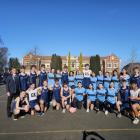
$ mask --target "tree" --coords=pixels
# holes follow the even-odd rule
[[[130,63],[129,63],[122,68],[122,69],[126,69],[128,73],[128,74],[133,75],[132,66],[132,64]],[[140,70],[140,63],[133,63],[133,69],[136,67]]]
[[[94,56],[91,56],[90,61],[90,68],[94,73],[95,71],[96,76],[98,73],[101,69],[100,60],[100,56],[98,55]]]
[[[9,61],[8,66],[9,64],[9,69],[14,68],[16,68],[18,71],[20,68],[20,63],[18,59],[19,58],[9,58]]]
[[[4,47],[3,47],[1,48],[0,49],[0,72],[4,72],[7,64],[7,56],[8,58],[7,54],[8,52],[8,48]]]
[[[79,69],[82,73],[83,69],[83,57],[82,53],[80,53],[79,60]]]
[[[53,54],[51,60],[51,69],[60,70],[62,70],[62,61],[61,57],[55,54]]]
[[[4,72],[7,64],[8,50],[8,48],[6,47],[4,47],[4,43],[1,37],[0,38],[0,72]]]
[[[134,63],[136,63],[137,57],[137,53],[135,48],[133,47],[131,51],[129,65],[129,72],[132,73],[133,73]]]
[[[68,58],[68,70],[70,73],[71,69],[71,55],[69,51]]]

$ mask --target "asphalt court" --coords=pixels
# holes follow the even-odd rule
[[[80,110],[76,113],[75,114],[71,114],[67,112],[66,114],[62,114],[61,111],[54,111],[50,109],[47,114],[44,115],[46,116],[40,117],[36,116],[32,117],[28,115],[23,119],[19,119],[18,121],[13,121],[12,119],[8,119],[6,116],[6,99],[5,90],[4,86],[0,86],[0,136],[0,140],[6,140],[10,139],[15,140],[21,139],[22,140],[82,140],[85,136],[84,130],[86,133],[87,139],[95,138],[93,139],[98,140],[102,139],[100,138],[107,140],[139,140],[140,138],[140,124],[136,125],[133,125],[130,119],[123,116],[123,117],[119,119],[114,115],[116,114],[110,114],[106,117],[102,112],[98,114],[97,114],[93,111],[87,114],[85,109]]]

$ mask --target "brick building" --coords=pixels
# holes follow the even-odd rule
[[[25,65],[28,71],[30,68],[30,66],[34,64],[39,68],[41,64],[45,64],[46,68],[49,69],[50,69],[51,57],[52,56],[46,56],[34,55],[31,53],[28,54],[23,57],[23,65]],[[115,69],[120,70],[120,59],[115,55],[113,54],[105,57],[101,57],[101,68],[103,72],[107,72],[105,71],[111,72]],[[79,67],[79,57],[77,56],[71,56],[71,67],[73,70]],[[68,56],[61,56],[62,60],[62,66],[67,65],[68,65]],[[89,65],[90,61],[90,56],[83,56],[83,66],[88,63]]]

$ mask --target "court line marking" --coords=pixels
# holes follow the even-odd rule
[[[91,129],[87,130],[56,130],[52,131],[54,130],[50,131],[52,130],[44,131],[32,131],[28,132],[30,131],[26,132],[28,131],[22,132],[0,132],[0,135],[18,135],[33,134],[40,134],[55,133],[74,133],[86,131],[91,132],[91,131],[100,132],[106,132],[121,131],[140,131],[140,129]]]

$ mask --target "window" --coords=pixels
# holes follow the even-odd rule
[[[114,63],[114,68],[117,68],[117,63]]]
[[[107,63],[107,68],[112,68],[112,63]]]
[[[73,61],[72,63],[72,67],[74,68],[75,67],[75,63]]]
[[[47,65],[47,68],[51,67],[49,66],[51,65]]]

